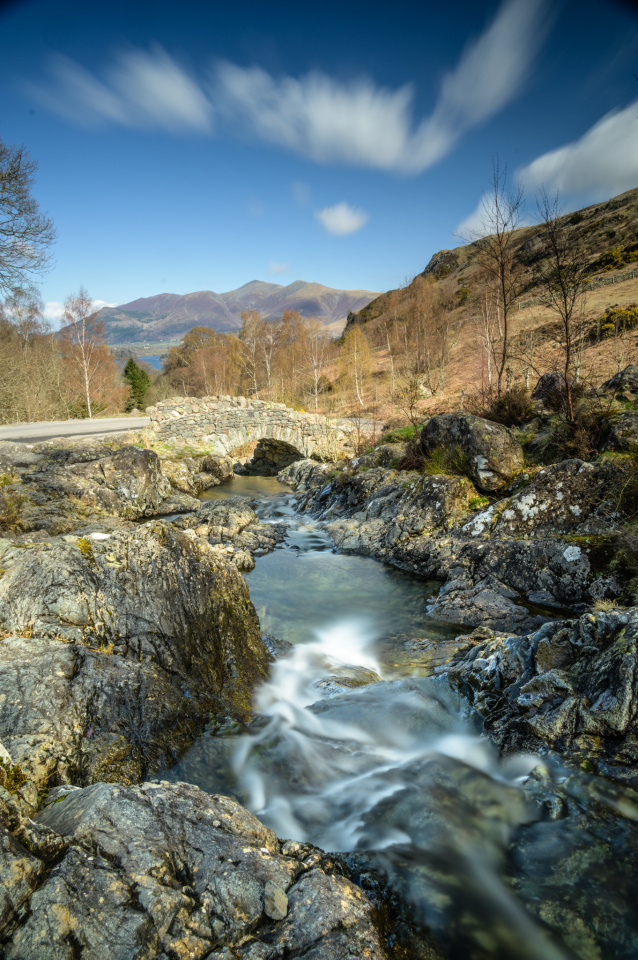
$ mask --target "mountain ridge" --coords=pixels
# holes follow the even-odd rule
[[[235,290],[219,293],[209,290],[194,291],[183,295],[165,292],[148,297],[141,297],[115,307],[105,307],[98,312],[105,329],[105,337],[108,343],[163,341],[181,336],[194,326],[206,326],[223,333],[238,329],[241,324],[241,312],[245,310],[258,310],[267,321],[279,320],[284,310],[296,310],[305,317],[315,316],[326,326],[345,319],[350,312],[361,309],[378,296],[378,292],[362,290],[343,290],[327,287],[319,283],[297,280],[288,285],[281,285],[253,279]]]

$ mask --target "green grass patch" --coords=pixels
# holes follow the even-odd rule
[[[471,498],[468,502],[468,509],[471,511],[476,510],[485,506],[489,505],[490,501],[488,497],[479,495]]]
[[[469,462],[467,455],[459,446],[441,446],[434,449],[424,457],[423,474],[431,476],[437,475],[454,476],[468,476]]]
[[[411,424],[403,427],[393,429],[383,434],[380,440],[380,444],[403,442],[413,439],[416,436],[418,428]]]

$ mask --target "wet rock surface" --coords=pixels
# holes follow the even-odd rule
[[[548,623],[532,634],[522,637],[500,634],[485,637],[469,636],[446,664],[445,670],[451,682],[468,698],[483,717],[491,737],[507,752],[519,750],[539,751],[551,748],[576,763],[586,759],[590,768],[609,773],[613,764],[613,777],[638,784],[638,611],[631,609],[584,615],[577,620]]]
[[[283,843],[240,805],[225,797],[212,796],[186,784],[147,783],[130,787],[102,783],[67,793],[39,814],[36,827],[58,844],[55,854],[31,853],[12,835],[21,820],[11,804],[0,807],[7,842],[2,848],[13,869],[11,885],[3,888],[2,935],[8,960],[66,958],[80,954],[90,960],[112,958],[220,957],[271,960],[275,958],[360,956],[373,960],[387,956],[374,922],[372,908],[365,895],[344,876],[338,863],[306,844]]]
[[[0,644],[0,737],[14,762],[18,762],[37,791],[47,784],[69,782],[83,783],[98,779],[138,780],[151,766],[177,755],[201,730],[212,714],[247,715],[254,685],[265,678],[270,656],[260,637],[259,624],[244,581],[234,565],[222,563],[205,541],[197,542],[169,524],[151,523],[125,534],[98,540],[54,539],[24,546],[10,546],[1,554],[5,571],[0,581],[0,627],[8,636]]]
[[[395,470],[369,464],[374,463],[375,453],[333,473],[328,482],[314,473],[309,462],[295,465],[302,482],[295,495],[299,506],[320,520],[340,550],[375,557],[428,578],[442,580],[444,585],[429,612],[438,619],[467,628],[479,625],[524,633],[545,622],[607,597],[613,598],[621,588],[605,568],[600,541],[613,523],[614,503],[607,500],[611,467],[570,460],[521,475],[503,497],[490,503],[466,478]]]
[[[254,557],[264,555],[270,552],[286,538],[286,528],[281,524],[262,523],[246,500],[239,497],[214,500],[202,504],[196,513],[176,519],[173,525],[182,530],[186,530],[205,540],[211,549],[213,554],[231,561],[242,571],[252,570],[255,564]]]

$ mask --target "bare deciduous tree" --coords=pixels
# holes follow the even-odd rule
[[[82,286],[77,294],[67,298],[65,302],[64,318],[65,324],[60,331],[60,335],[67,344],[71,360],[78,368],[83,386],[88,417],[92,419],[92,384],[98,377],[101,363],[104,359],[103,350],[104,345],[103,326],[99,321],[91,297]]]
[[[6,145],[0,139],[0,292],[8,293],[15,287],[28,285],[30,276],[45,270],[49,260],[49,249],[55,238],[55,232],[52,221],[42,213],[31,193],[35,173],[37,166],[22,145]]]
[[[20,341],[23,350],[26,350],[30,342],[38,334],[48,331],[42,315],[42,300],[36,288],[32,286],[26,287],[16,287],[6,299],[4,305],[4,312],[7,319],[12,323]]]
[[[468,239],[476,250],[475,258],[485,280],[486,294],[491,299],[492,331],[498,331],[498,336],[490,336],[489,349],[494,363],[498,396],[502,391],[503,376],[510,358],[511,313],[525,286],[522,270],[515,260],[516,241],[513,232],[522,222],[524,211],[523,191],[520,185],[513,191],[508,190],[506,166],[502,171],[497,158],[494,164],[490,189],[483,202],[483,212],[481,230],[470,232]]]
[[[359,325],[354,325],[345,332],[340,355],[340,365],[343,376],[353,385],[358,403],[364,407],[364,386],[371,369],[371,351],[365,334]]]
[[[261,316],[255,309],[241,312],[242,325],[238,335],[242,346],[240,363],[249,382],[255,398],[259,400],[260,367],[261,359],[261,334],[263,321]]]
[[[563,378],[565,385],[565,404],[567,417],[572,422],[574,418],[572,384],[578,380],[583,353],[586,328],[585,316],[587,261],[577,234],[568,230],[559,206],[558,197],[551,199],[543,189],[537,202],[541,221],[540,230],[544,256],[537,269],[538,279],[545,293],[545,304],[558,318],[557,332],[553,338],[562,353]]]
[[[304,344],[305,348],[306,358],[311,379],[315,410],[318,410],[318,402],[321,380],[328,358],[329,341],[325,331],[318,319],[312,318],[307,323],[307,336]]]

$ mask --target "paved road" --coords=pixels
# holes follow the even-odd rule
[[[139,430],[146,426],[151,420],[147,417],[120,417],[89,420],[46,421],[42,422],[18,424],[0,427],[0,440],[8,440],[33,443],[54,438],[67,437],[82,437],[115,435],[132,430]]]

